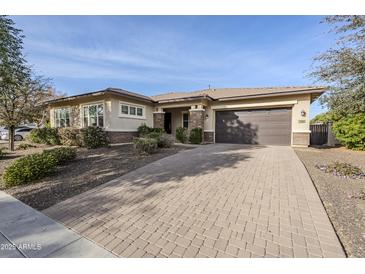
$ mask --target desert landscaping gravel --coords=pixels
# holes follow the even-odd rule
[[[306,167],[316,187],[322,201],[338,236],[345,249],[346,252],[349,257],[365,257],[365,197],[363,194],[365,190],[365,178],[358,179],[354,179],[335,176],[316,168],[316,165],[330,164],[336,161],[347,163],[358,167],[365,171],[365,152],[353,151],[341,147],[339,148],[328,148],[324,149],[312,148],[297,148],[295,151]]]
[[[5,189],[0,178],[0,190],[4,191],[34,208],[41,210],[47,208],[68,198],[107,182],[124,174],[152,162],[179,152],[181,150],[187,149],[190,147],[174,146],[171,148],[161,149],[157,152],[151,155],[143,156],[137,154],[134,150],[131,144],[113,146],[109,148],[101,148],[88,150],[86,149],[78,149],[78,154],[75,160],[66,165],[58,167],[56,172],[50,176],[40,180],[36,183]],[[48,146],[43,146],[22,151],[20,150],[8,155],[6,159],[0,160],[0,177],[7,165],[12,161],[24,155],[41,151]]]

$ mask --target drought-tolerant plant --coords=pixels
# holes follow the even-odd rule
[[[62,145],[71,146],[82,146],[82,141],[80,131],[79,129],[70,127],[66,127],[64,128],[59,128],[58,131],[60,142]]]
[[[141,138],[135,138],[133,141],[135,150],[140,154],[150,154],[156,151],[158,147],[158,143],[157,139],[153,138],[143,137],[139,137]]]
[[[365,177],[365,174],[359,167],[351,165],[352,164],[337,162],[337,161],[331,164],[321,165],[316,165],[317,168],[327,173],[333,174],[333,175],[342,177],[346,177],[350,178],[357,179]]]
[[[60,147],[56,148],[47,150],[44,150],[43,153],[44,154],[52,155],[56,160],[58,165],[61,165],[66,163],[71,160],[75,159],[77,154],[76,152],[76,148],[68,147]]]
[[[179,142],[184,143],[186,143],[188,140],[188,134],[187,129],[182,127],[178,127],[177,129],[176,127],[176,138]]]
[[[162,128],[154,128],[148,127],[144,122],[143,124],[139,126],[137,130],[139,138],[140,137],[144,137],[151,133],[161,133],[159,134],[165,133],[165,130]]]
[[[359,114],[349,115],[341,119],[333,124],[333,130],[335,134],[337,139],[339,140],[348,148],[356,150],[365,150],[365,113],[357,113]]]
[[[161,135],[158,140],[158,147],[164,148],[168,148],[172,146],[174,143],[174,137],[168,134],[165,133],[161,134]]]
[[[189,139],[190,143],[195,144],[201,144],[203,140],[203,133],[202,128],[193,128],[190,133]]]
[[[142,137],[150,133],[151,132],[151,128],[149,127],[144,123],[140,125],[137,130],[139,138],[140,137]]]
[[[51,145],[59,145],[60,143],[59,136],[56,128],[36,128],[31,130],[29,135],[27,136],[28,140],[34,143],[46,144]]]
[[[19,159],[15,161],[9,166],[5,170],[3,174],[3,178],[5,187],[10,187],[27,183],[44,177],[51,173],[56,169],[57,161],[53,155],[45,153],[35,153],[37,154],[28,155]]]
[[[32,148],[37,147],[31,144],[25,143],[21,143],[20,145],[19,143],[18,149],[21,150],[27,150],[28,148]]]
[[[92,149],[102,147],[108,147],[109,145],[109,141],[106,133],[102,128],[98,127],[89,127],[81,129],[81,137],[82,145],[86,147],[87,148]]]

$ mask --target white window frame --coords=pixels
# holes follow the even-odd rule
[[[119,101],[119,117],[135,119],[141,119],[145,120],[146,118],[146,108],[145,106],[131,103],[122,101]],[[122,106],[128,106],[128,114],[122,113]],[[135,113],[134,115],[130,114],[130,107],[134,107],[135,109]],[[138,111],[137,108],[141,108],[142,110],[142,116],[137,115]]]
[[[182,121],[181,127],[185,128],[184,127],[184,114],[188,114],[188,118],[189,116],[189,112],[187,111],[182,111],[182,119],[181,117]],[[189,118],[188,120],[188,126],[189,124]]]
[[[72,126],[71,125],[71,107],[67,106],[65,107],[60,107],[54,108],[53,113],[53,117],[54,127],[57,128],[61,128],[61,126],[59,125],[57,125],[56,111],[61,110],[63,109],[68,110],[69,114],[69,126],[65,126],[68,127]]]
[[[103,124],[102,128],[105,128],[105,118],[106,114],[105,109],[105,102],[103,101],[96,101],[98,102],[93,102],[82,104],[80,106],[80,115],[82,128],[89,126],[84,124],[84,107],[88,107],[93,106],[103,105]],[[98,114],[97,117],[97,126],[100,127],[98,124],[99,124]]]

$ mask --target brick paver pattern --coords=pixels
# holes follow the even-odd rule
[[[306,170],[291,147],[267,146],[269,147],[220,144],[215,144],[184,151],[160,160],[129,173],[108,183],[71,198],[43,211],[48,215],[121,257],[344,257],[345,255],[311,180]],[[109,172],[100,165],[100,173]]]

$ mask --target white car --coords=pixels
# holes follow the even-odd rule
[[[14,138],[15,141],[22,141],[29,133],[33,128],[27,127],[20,127],[15,129]],[[7,129],[6,129],[2,131],[0,137],[1,140],[8,140],[9,138],[9,133]]]

